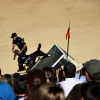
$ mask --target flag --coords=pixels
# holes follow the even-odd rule
[[[70,38],[70,27],[69,27],[66,34],[66,39]]]

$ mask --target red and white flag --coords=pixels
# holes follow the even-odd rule
[[[66,41],[69,37],[70,39],[70,27],[69,27],[66,34]]]

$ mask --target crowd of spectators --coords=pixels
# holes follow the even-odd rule
[[[33,69],[24,74],[16,73],[10,74],[6,74],[2,75],[2,72],[0,68],[0,100],[100,100],[100,60],[94,59],[91,60],[87,61],[83,64],[83,68],[80,70],[76,71],[76,66],[72,63],[68,61],[68,63],[66,60],[66,64],[62,67],[64,68],[55,69],[55,68],[50,66],[46,66],[42,69],[33,68]]]

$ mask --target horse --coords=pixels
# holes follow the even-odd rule
[[[42,59],[41,60],[45,58],[51,56],[49,55],[48,54],[43,52],[43,51],[40,50],[41,46],[41,44],[39,42],[37,50],[34,52],[28,55],[26,54],[23,56],[19,62],[20,65],[24,65],[24,67],[26,66],[30,66],[29,65],[31,62],[33,66],[34,65],[38,62],[36,62],[36,58],[42,56]]]

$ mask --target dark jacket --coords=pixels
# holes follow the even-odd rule
[[[66,99],[67,100],[81,100],[81,95],[80,91],[82,84],[78,84],[76,85],[75,85],[68,95]]]

